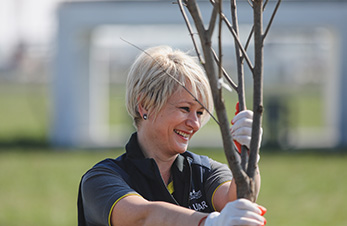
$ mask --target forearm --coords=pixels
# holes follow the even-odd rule
[[[147,201],[140,197],[136,196],[128,196],[119,201],[115,206],[112,212],[111,220],[113,226],[123,225],[121,226],[134,225],[163,225],[171,226],[178,225],[197,226],[200,219],[207,215],[207,214],[197,212],[187,208],[182,207],[172,204],[164,202],[153,202]]]
[[[143,225],[170,225],[185,226],[183,225],[192,226],[197,226],[199,221],[207,214],[194,211],[190,209],[185,208],[175,205],[163,202],[151,202],[149,209],[149,213]]]

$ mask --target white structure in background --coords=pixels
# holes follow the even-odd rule
[[[114,24],[118,25],[159,24],[184,24],[183,20],[178,8],[169,1],[108,1],[104,2],[96,1],[88,1],[86,2],[68,2],[61,4],[58,14],[58,25],[54,80],[53,81],[53,97],[54,109],[52,119],[51,137],[53,145],[69,147],[88,146],[101,146],[108,138],[107,106],[108,102],[108,78],[105,73],[93,73],[90,67],[91,35],[94,29],[101,25]],[[347,115],[347,90],[343,87],[347,82],[347,65],[343,61],[347,56],[347,31],[346,27],[347,15],[347,3],[341,2],[282,2],[280,9],[275,18],[273,28],[279,27],[284,28],[310,27],[317,26],[324,27],[335,33],[337,38],[333,42],[333,53],[337,61],[331,63],[331,73],[324,86],[325,106],[327,110],[327,120],[324,131],[311,137],[306,135],[303,140],[300,135],[293,137],[294,143],[301,147],[314,143],[318,146],[347,146],[347,117],[342,117]],[[252,18],[249,6],[245,3],[238,5],[239,23],[252,24]],[[204,14],[209,16],[209,2],[200,2]],[[266,17],[264,20],[265,24],[270,18]]]

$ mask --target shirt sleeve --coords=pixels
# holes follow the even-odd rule
[[[116,202],[117,202],[122,198],[128,195],[140,195],[132,189],[121,176],[120,174],[115,171],[105,168],[94,168],[87,172],[83,177],[81,184],[81,192],[83,203],[84,212],[85,218],[87,225],[109,225],[110,215],[113,208]]]
[[[233,176],[231,171],[227,165],[225,164],[220,163],[211,159],[209,159],[211,167],[210,173],[207,178],[204,187],[205,185],[205,190],[207,195],[207,199],[210,203],[210,205],[214,207],[213,203],[212,202],[213,196],[218,187],[224,183],[232,180]]]

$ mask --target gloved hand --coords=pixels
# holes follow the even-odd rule
[[[236,108],[237,110],[236,115],[232,120],[231,122],[233,126],[231,128],[231,133],[233,137],[234,141],[242,145],[245,145],[249,150],[250,146],[252,130],[253,116],[253,112],[249,110],[245,110],[240,112],[238,112],[238,105]],[[262,128],[261,131],[259,143],[259,147],[260,147],[262,136]]]
[[[241,225],[250,226],[263,226],[266,224],[266,220],[263,216],[267,210],[265,208],[254,203],[246,199],[238,199],[235,201],[229,202],[220,213],[218,212],[214,212],[208,215],[205,222],[204,226],[237,226]]]

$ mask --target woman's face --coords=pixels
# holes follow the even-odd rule
[[[185,152],[187,149],[189,141],[196,132],[200,129],[202,116],[205,112],[204,108],[185,90],[181,86],[169,99],[158,114],[156,118],[149,116],[147,121],[143,121],[142,125],[146,135],[146,142],[150,142],[150,147],[160,151],[163,154],[174,155]]]

